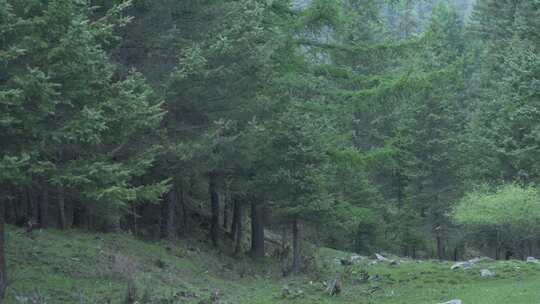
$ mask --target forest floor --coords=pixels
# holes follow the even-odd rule
[[[374,264],[373,260],[365,259],[354,265],[346,268],[337,264],[335,258],[348,258],[350,254],[325,248],[317,250],[312,274],[282,279],[277,261],[270,259],[255,264],[246,258],[234,258],[210,248],[206,243],[195,240],[184,240],[173,242],[159,242],[143,241],[126,234],[103,234],[74,231],[61,232],[53,230],[33,232],[30,237],[20,229],[8,226],[7,237],[7,254],[10,285],[6,304],[33,303],[63,304],[71,303],[122,303],[130,280],[135,281],[140,303],[218,303],[224,304],[305,303],[410,304],[434,304],[460,298],[464,304],[529,304],[540,303],[540,265],[516,261],[497,262],[486,260],[477,263],[472,269],[450,270],[451,262],[401,260],[400,266],[383,263]],[[338,273],[342,274],[343,288],[340,296],[330,297],[322,282],[333,278]],[[490,269],[497,274],[493,277],[484,278],[480,276],[480,269]],[[360,279],[364,271],[375,279],[364,281]],[[290,293],[284,297],[282,290],[286,285]],[[32,298],[41,298],[46,301],[31,302]]]

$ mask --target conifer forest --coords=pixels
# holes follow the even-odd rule
[[[325,303],[398,304],[532,304],[540,302],[540,209],[540,0],[0,0],[0,304],[190,303],[207,304]]]

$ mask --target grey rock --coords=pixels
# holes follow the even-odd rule
[[[312,1],[313,0],[293,0],[291,3],[291,9],[295,11],[302,11],[306,9],[311,5]]]
[[[286,297],[292,294],[291,293],[291,292],[288,286],[286,286],[286,285],[282,287],[281,292],[281,296],[285,298]]]
[[[536,264],[540,263],[540,261],[534,257],[527,257],[526,261],[529,263],[536,263]]]
[[[488,269],[483,269],[480,271],[481,277],[491,277],[495,276],[495,272],[492,271]]]
[[[379,261],[384,262],[389,260],[380,254],[376,253],[375,254],[375,258]]]
[[[464,262],[458,262],[451,266],[451,270],[462,269],[469,269],[473,267],[474,265],[475,264],[468,262],[470,261],[466,261]]]
[[[350,259],[351,262],[356,264],[357,263],[358,263],[364,259],[365,258],[359,255],[354,254],[354,255],[351,256]]]
[[[455,300],[451,300],[447,302],[441,303],[442,304],[462,304],[462,301],[458,299],[453,299]]]
[[[394,266],[398,266],[402,263],[398,260],[392,260],[391,262],[390,260],[390,265]]]
[[[481,261],[481,258],[479,257],[475,257],[477,258],[470,259],[468,262],[472,264],[473,264],[477,263]]]

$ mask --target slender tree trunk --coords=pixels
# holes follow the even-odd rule
[[[495,252],[495,258],[496,260],[500,260],[501,259],[501,255],[502,243],[501,238],[500,231],[497,230],[496,234],[497,242]]]
[[[230,235],[232,240],[236,240],[236,236],[238,225],[238,218],[239,204],[236,198],[234,198],[232,202],[233,208],[232,219],[230,229]]]
[[[57,203],[58,201],[58,208],[59,224],[59,228],[63,230],[67,228],[65,210],[65,199],[64,186],[60,184],[57,188],[58,194]]]
[[[282,229],[281,242],[281,250],[279,256],[281,264],[282,277],[287,277],[290,271],[289,266],[289,247],[287,243],[287,227],[284,225]]]
[[[403,206],[403,199],[404,195],[403,186],[403,179],[400,171],[397,174],[397,197],[398,207],[400,210]]]
[[[39,211],[38,204],[35,193],[34,192],[31,188],[27,187],[27,198],[28,202],[29,220],[34,224],[39,222]]]
[[[175,229],[175,219],[177,200],[177,192],[175,187],[173,186],[171,190],[168,192],[166,200],[164,201],[164,205],[162,209],[162,220],[164,219],[161,236],[162,238],[173,237]]]
[[[230,203],[230,198],[228,194],[226,194],[222,197],[224,197],[223,219],[223,228],[226,232],[228,230],[229,214],[229,210],[231,202]]]
[[[7,223],[16,223],[16,222],[18,218],[16,205],[21,203],[17,201],[17,196],[12,200],[10,200],[10,203],[6,202],[6,213],[4,221]]]
[[[188,218],[186,204],[185,199],[184,188],[183,183],[180,188],[180,202],[182,210],[182,235],[185,235],[187,232],[187,224]]]
[[[138,227],[138,219],[137,208],[136,204],[134,204],[131,207],[132,222],[132,227],[133,233],[134,235],[138,235],[139,230]]]
[[[219,213],[220,209],[219,200],[219,195],[217,189],[217,175],[215,172],[211,172],[209,178],[209,192],[211,200],[211,221],[210,234],[212,243],[215,248],[219,245]]]
[[[444,250],[442,238],[440,234],[438,234],[436,238],[437,248],[437,256],[439,260],[443,260],[444,258]]]
[[[263,205],[252,202],[251,205],[251,254],[253,258],[262,258],[265,256],[264,235],[264,222]]]
[[[0,195],[0,304],[4,303],[5,292],[7,285],[7,272],[5,258],[5,223],[4,225],[5,217],[5,206],[6,202]]]
[[[234,203],[238,205],[236,214],[237,220],[235,231],[235,253],[238,254],[241,252],[242,247],[243,227],[242,229],[243,215],[243,209],[239,202]]]
[[[21,209],[24,205],[24,198],[25,196],[24,191],[18,191],[17,195],[16,196],[16,200],[12,201],[11,206],[11,208],[13,212],[14,218],[13,222],[18,225],[19,220],[24,217],[24,213],[22,209]]]
[[[300,271],[300,251],[299,230],[299,221],[297,216],[294,216],[292,224],[293,244],[293,263],[292,267],[294,274],[298,274]]]
[[[48,187],[44,186],[40,203],[40,226],[43,230],[48,228],[48,220],[49,214],[48,216],[49,202],[49,196]]]
[[[243,211],[240,203],[236,197],[232,198],[233,210],[233,214],[231,226],[231,237],[235,243],[235,253],[239,254],[241,250],[242,230],[242,216],[243,218],[242,211]]]

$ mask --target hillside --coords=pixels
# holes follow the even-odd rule
[[[157,242],[143,241],[126,234],[102,234],[77,231],[37,231],[28,236],[20,229],[8,226],[7,241],[7,257],[10,273],[7,304],[22,303],[124,303],[129,279],[134,277],[139,303],[358,303],[397,304],[401,303],[434,304],[457,298],[468,304],[530,304],[540,299],[540,265],[517,261],[497,262],[486,260],[477,263],[471,270],[450,270],[451,262],[400,260],[400,264],[393,266],[386,262],[375,263],[372,259],[363,258],[357,263],[346,268],[336,263],[336,258],[349,258],[349,254],[325,248],[319,250],[309,275],[283,279],[277,262],[270,258],[256,264],[246,258],[234,258],[214,250],[207,244],[194,239],[171,242]],[[322,282],[333,278],[339,272],[343,281],[343,291],[339,296],[331,297],[326,292]],[[489,278],[482,278],[479,271],[484,268],[493,270],[497,275]],[[32,298],[42,297],[45,301],[31,302]],[[282,289],[286,286],[290,292],[284,296]],[[366,272],[371,278],[363,281]]]

